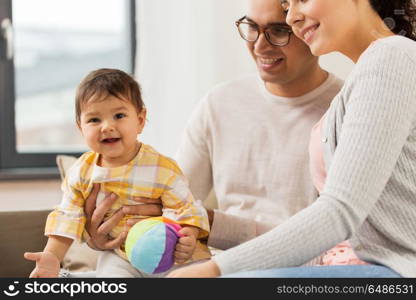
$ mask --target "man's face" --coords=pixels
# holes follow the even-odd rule
[[[285,46],[281,47],[271,45],[262,33],[256,42],[247,42],[247,46],[256,63],[259,73],[269,90],[274,90],[273,85],[277,85],[281,86],[303,80],[311,72],[309,71],[315,69],[318,62],[318,58],[312,55],[308,46],[293,34],[291,34],[289,44]],[[249,6],[247,18],[250,22],[253,22],[262,27],[276,23],[285,23],[285,16],[279,1],[275,0],[249,0]]]

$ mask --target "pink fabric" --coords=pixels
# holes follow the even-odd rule
[[[325,114],[316,125],[312,129],[309,147],[310,161],[310,170],[313,182],[313,183],[320,194],[323,190],[327,174],[324,163],[323,154],[323,147],[322,143],[327,141],[321,139],[321,132],[325,117]],[[345,265],[368,264],[357,257],[348,241],[345,241],[340,243],[333,248],[325,252],[320,265]]]
[[[348,240],[340,243],[331,249],[325,252],[324,256],[323,256],[321,265],[354,265],[369,264],[366,262],[361,260],[357,257]]]
[[[326,175],[326,171],[323,158],[323,152],[321,134],[321,130],[323,123],[324,117],[322,117],[317,124],[315,124],[311,131],[309,147],[309,156],[310,158],[309,165],[313,183],[316,189],[321,193],[323,189],[325,183]]]

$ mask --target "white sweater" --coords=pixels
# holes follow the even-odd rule
[[[323,139],[325,151],[325,158],[328,174],[323,193],[312,205],[298,213],[283,224],[265,234],[242,245],[221,253],[213,258],[223,274],[246,270],[296,266],[304,263],[344,240],[349,239],[355,251],[361,259],[388,266],[405,277],[416,277],[416,83],[416,42],[400,36],[395,36],[376,41],[362,55],[341,91],[333,101],[327,114]]]
[[[215,87],[200,103],[188,125],[176,158],[184,173],[190,181],[190,187],[196,199],[204,200],[213,187],[220,208],[215,213],[208,244],[219,249],[226,249],[253,238],[269,230],[312,203],[316,198],[317,194],[310,177],[307,149],[311,127],[319,120],[342,85],[341,81],[332,75],[318,88],[300,97],[292,98],[277,97],[269,93],[260,78],[255,74]]]

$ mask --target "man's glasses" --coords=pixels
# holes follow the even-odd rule
[[[283,26],[278,24],[262,27],[252,22],[246,20],[246,15],[235,22],[239,32],[240,36],[245,40],[249,42],[256,42],[258,39],[261,33],[264,33],[266,40],[272,45],[281,47],[286,46],[289,42],[292,31],[289,26]]]

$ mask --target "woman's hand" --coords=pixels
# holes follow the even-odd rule
[[[217,277],[221,275],[220,270],[214,261],[210,260],[209,261],[202,263],[194,264],[187,267],[180,268],[175,270],[171,272],[166,276],[169,278],[204,278]]]
[[[99,206],[96,206],[97,196],[100,189],[100,184],[94,184],[93,190],[86,200],[85,209],[87,219],[85,227],[91,238],[87,242],[90,247],[97,250],[108,250],[117,248],[126,240],[128,228],[115,239],[110,239],[109,234],[111,231],[122,219],[126,215],[151,216],[162,216],[162,207],[160,199],[153,199],[138,197],[133,199],[142,205],[134,205],[124,206],[113,215],[108,220],[104,221],[105,214],[108,212],[117,199],[117,195],[113,194],[110,194],[106,196]],[[138,221],[132,219],[127,222],[128,227],[130,227]]]

